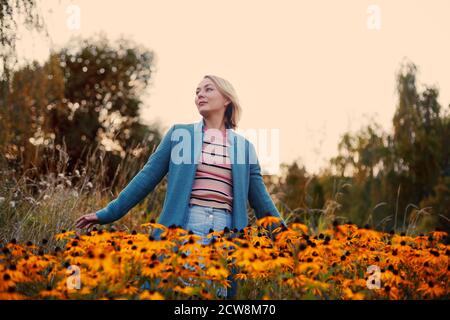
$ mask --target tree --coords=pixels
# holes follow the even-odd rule
[[[45,174],[46,168],[42,167],[42,148],[52,146],[58,149],[65,145],[70,159],[67,171],[71,171],[77,163],[82,166],[84,162],[82,156],[88,146],[99,149],[110,154],[108,170],[105,174],[109,179],[113,177],[119,163],[125,156],[125,150],[137,145],[147,140],[151,146],[157,144],[161,137],[159,128],[146,126],[140,122],[139,113],[142,103],[142,96],[151,79],[153,68],[153,53],[121,38],[114,47],[103,36],[99,39],[75,40],[68,47],[52,52],[47,62],[42,65],[34,62],[13,73],[10,92],[6,100],[4,113],[0,121],[5,130],[0,133],[0,146],[11,166],[23,171],[30,167],[37,168],[40,174]]]
[[[45,30],[45,25],[43,20],[37,9],[36,0],[0,0],[0,80],[2,84],[2,95],[6,95],[7,82],[13,65],[16,61],[16,44],[18,37],[18,25],[23,25],[29,29],[34,29],[40,32]]]
[[[64,135],[66,143],[70,146],[70,156],[77,159],[82,152],[78,147],[80,140],[84,144],[100,143],[103,149],[124,158],[124,151],[125,147],[143,140],[151,132],[139,122],[139,111],[142,105],[141,96],[148,85],[152,75],[153,53],[134,45],[129,41],[121,39],[117,42],[117,46],[112,46],[102,37],[97,41],[85,40],[75,45],[75,49],[65,48],[56,54],[64,71],[65,89],[65,96],[68,106],[72,111],[69,117],[59,119],[61,132],[56,143],[62,143],[61,139]]]

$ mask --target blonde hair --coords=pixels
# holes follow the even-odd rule
[[[231,101],[228,105],[224,115],[225,119],[225,124],[226,128],[236,129],[242,114],[242,109],[239,102],[236,91],[230,82],[220,77],[213,75],[205,75],[204,78],[210,79],[216,86],[221,93]]]

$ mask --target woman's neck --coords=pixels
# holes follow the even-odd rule
[[[226,132],[226,127],[224,122],[223,119],[209,119],[203,118],[203,122],[205,130],[210,129],[217,129],[221,131],[222,132]]]

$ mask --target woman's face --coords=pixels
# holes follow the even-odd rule
[[[204,117],[211,114],[216,112],[223,113],[225,112],[226,105],[231,101],[221,94],[213,82],[210,79],[206,78],[199,83],[199,85],[196,90],[195,102],[200,114]]]

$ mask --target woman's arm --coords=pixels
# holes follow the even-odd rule
[[[250,170],[250,178],[249,191],[248,198],[251,206],[255,211],[256,218],[259,219],[264,217],[268,215],[274,216],[280,218],[283,225],[287,227],[287,226],[274,204],[269,194],[268,193],[262,177],[261,172],[259,161],[253,144],[249,141]]]
[[[106,224],[117,220],[124,216],[127,212],[143,199],[147,195],[154,190],[156,186],[168,172],[171,149],[171,135],[176,125],[173,125],[165,135],[155,151],[150,156],[146,164],[120,193],[117,198],[113,200],[104,208],[96,212],[96,215],[100,224]]]

